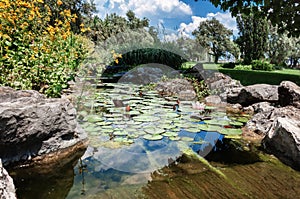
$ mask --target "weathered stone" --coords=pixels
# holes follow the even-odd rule
[[[292,105],[298,108],[300,108],[300,87],[296,84],[292,82],[288,81],[283,81],[278,88],[279,100],[280,105],[283,106]]]
[[[2,158],[3,164],[6,165],[10,163],[30,160],[35,157],[56,152],[73,146],[87,141],[87,136],[76,120],[76,110],[68,99],[47,99],[42,95],[35,91],[18,91],[8,88],[0,88],[0,158]]]
[[[269,130],[267,135],[265,137],[262,142],[266,150],[270,152],[276,156],[282,161],[287,164],[295,168],[300,169],[300,122],[298,119],[294,119],[287,117],[278,117]],[[297,112],[300,114],[300,111]]]
[[[217,95],[212,95],[205,97],[205,99],[204,100],[206,104],[217,105],[221,103],[222,102],[221,98]]]
[[[171,79],[166,81],[162,81],[157,83],[156,90],[164,95],[173,95],[178,97],[182,99],[180,100],[193,100],[196,98],[196,94],[194,90],[193,85],[188,80],[184,79],[180,79],[176,78],[178,79]]]
[[[272,124],[275,118],[271,118],[271,116],[275,116],[274,117],[276,116],[272,114],[275,109],[275,107],[270,105],[270,103],[268,102],[260,102],[262,103],[257,103],[252,105],[252,108],[253,110],[256,114],[247,122],[246,127],[248,129],[260,135],[266,135]]]
[[[241,83],[239,81],[235,80],[228,76],[218,72],[213,72],[215,73],[206,73],[206,77],[205,82],[211,90],[215,93],[220,96],[223,101],[226,101],[227,97],[227,95],[232,89],[236,88],[240,89],[238,88],[242,87]]]
[[[278,100],[278,86],[274,85],[262,84],[254,84],[256,85],[252,85],[233,89],[227,94],[227,102],[230,103],[238,103],[244,106],[248,106],[255,103],[262,102],[277,102]]]
[[[3,168],[1,158],[0,160],[0,199],[16,199],[15,187],[13,183],[13,179],[9,176],[8,172]]]

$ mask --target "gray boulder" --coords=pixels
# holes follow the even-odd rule
[[[1,158],[0,160],[0,199],[16,199],[15,187],[13,183],[13,179],[9,176],[8,172],[3,168]]]
[[[220,96],[223,101],[226,101],[228,93],[229,93],[234,89],[238,89],[242,87],[240,81],[235,80],[228,76],[224,74],[218,72],[215,72],[211,73],[206,73],[206,77],[205,82],[208,86],[213,92],[214,93]]]
[[[283,81],[278,88],[279,100],[280,105],[283,106],[291,105],[296,107],[299,108],[300,108],[300,87],[296,84],[292,82],[288,81]]]
[[[0,87],[0,157],[5,165],[16,162],[23,161],[27,161],[33,158],[53,153],[79,145],[85,148],[85,144],[87,141],[87,136],[76,120],[76,111],[72,104],[69,100],[61,98],[62,99],[49,99],[35,91],[16,91],[7,87]]]
[[[232,89],[227,95],[227,102],[233,104],[238,103],[244,106],[248,106],[255,103],[262,102],[277,102],[278,100],[278,86],[274,85],[262,84],[256,84],[254,85],[253,85],[237,88]]]
[[[189,100],[187,101],[195,100],[196,98],[196,92],[195,92],[192,84],[188,81],[189,80],[176,78],[177,79],[172,79],[165,81],[158,82],[156,87],[155,89],[163,95],[171,96],[172,95],[176,96],[181,100]]]
[[[260,102],[262,103],[257,103],[252,105],[251,108],[254,112],[255,113],[251,119],[247,122],[246,127],[248,129],[260,135],[266,135],[268,131],[272,125],[272,123],[274,120],[276,116],[276,114],[272,112],[277,109],[268,102]],[[249,107],[246,109],[250,109]]]
[[[282,117],[278,117],[269,130],[267,135],[265,137],[262,142],[266,150],[270,152],[276,156],[282,161],[287,164],[299,170],[300,168],[300,122],[299,118]],[[300,111],[296,112],[300,115]]]

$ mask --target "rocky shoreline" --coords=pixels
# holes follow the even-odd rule
[[[87,135],[77,122],[76,117],[76,111],[70,100],[63,98],[49,99],[36,91],[19,90],[18,91],[8,87],[0,87],[0,159],[5,167],[25,167],[40,166],[49,168],[64,164],[79,158],[78,153],[83,154],[87,146],[88,142]]]

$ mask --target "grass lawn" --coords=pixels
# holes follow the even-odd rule
[[[246,70],[238,70],[222,68],[215,64],[204,64],[204,69],[211,70],[217,70],[220,72],[230,76],[231,77],[238,80],[244,85],[250,85],[254,84],[263,83],[275,85],[279,85],[281,81],[288,80],[294,82],[300,86],[300,70],[294,69],[287,69],[271,71],[260,71],[250,70],[252,71]]]

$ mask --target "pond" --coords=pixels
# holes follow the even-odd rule
[[[31,170],[24,170],[12,172],[17,180],[16,184],[19,198],[23,199],[36,198],[66,198],[70,199],[83,198],[209,198],[262,198],[257,196],[268,196],[272,198],[283,196],[288,193],[292,196],[299,194],[300,180],[300,173],[282,164],[271,156],[264,154],[254,146],[240,139],[241,127],[247,122],[249,115],[229,115],[223,107],[212,107],[201,104],[196,105],[192,102],[180,101],[175,97],[167,97],[144,86],[128,84],[102,84],[90,95],[82,96],[78,106],[78,121],[88,134],[90,142],[85,154],[77,162],[65,165],[60,168],[54,168],[42,174]]]

